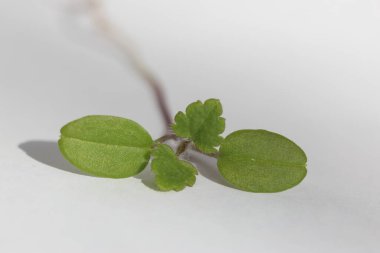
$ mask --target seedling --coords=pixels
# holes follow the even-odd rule
[[[232,185],[241,190],[260,193],[278,192],[286,190],[300,183],[307,174],[306,165],[307,157],[301,148],[293,142],[282,135],[264,130],[241,130],[233,132],[224,139],[221,135],[225,129],[225,120],[222,116],[222,105],[218,99],[209,99],[204,102],[197,101],[187,106],[186,111],[177,113],[168,133],[154,141],[148,132],[141,126],[132,120],[118,117],[94,115],[84,117],[69,123],[61,129],[61,137],[59,141],[59,148],[64,157],[80,170],[99,177],[122,178],[134,176],[146,168],[151,159],[151,169],[155,175],[155,183],[161,191],[181,191],[187,186],[193,186],[196,180],[197,170],[193,164],[180,158],[181,154],[191,149],[216,158],[220,174]],[[176,151],[164,143],[170,139],[175,139],[179,144]]]

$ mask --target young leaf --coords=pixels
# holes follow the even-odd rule
[[[219,146],[223,139],[220,134],[224,132],[225,126],[225,119],[221,117],[222,111],[222,106],[219,100],[215,99],[207,99],[204,104],[200,101],[195,102],[186,107],[186,114],[182,112],[178,112],[175,117],[175,124],[171,127],[177,136],[191,139],[199,150],[205,153],[212,153],[216,151],[215,147]]]
[[[112,116],[87,116],[71,122],[61,128],[61,137],[59,141],[59,148],[64,157],[79,169],[90,174],[101,177],[122,178],[132,176],[143,170],[149,161],[151,148],[153,141],[151,137],[145,129],[135,122],[131,120]]]
[[[307,159],[305,154],[302,149],[293,142],[285,137],[275,133],[263,130],[240,130],[228,135],[221,145],[217,165],[222,176],[233,185],[240,189],[253,192],[277,192],[285,190],[294,186],[300,183],[306,175],[306,165]]]
[[[196,176],[197,172],[196,168],[190,163],[179,159],[173,151],[168,145],[164,144],[160,144],[155,149],[152,154],[153,158],[151,166],[152,170],[156,176],[155,181],[158,188],[163,191],[168,191],[172,190],[179,191],[183,190],[187,186],[193,186],[196,180]]]

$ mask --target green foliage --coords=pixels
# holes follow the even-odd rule
[[[145,168],[149,160],[151,147],[153,142],[152,139],[145,129],[135,122],[127,119],[110,116],[88,116],[83,118],[70,122],[61,129],[61,137],[59,141],[59,147],[64,157],[79,169],[93,175],[102,177],[121,178],[135,175]]]
[[[207,99],[204,104],[200,101],[195,102],[186,107],[186,114],[182,112],[178,112],[175,117],[175,123],[172,127],[175,134],[180,137],[187,138],[193,141],[196,147],[204,153],[212,153],[218,151],[215,147],[219,146],[223,139],[220,134],[224,132],[225,126],[225,119],[221,117],[222,111],[222,106],[219,100],[215,99]]]
[[[66,159],[79,169],[90,174],[101,177],[120,178],[129,177],[137,174],[145,168],[149,161],[151,154],[153,158],[151,165],[157,187],[162,191],[181,191],[187,186],[193,186],[196,180],[197,170],[191,163],[179,159],[178,155],[194,145],[198,151],[218,158],[217,165],[222,176],[233,185],[242,190],[254,192],[277,192],[285,190],[294,186],[301,182],[306,175],[306,156],[300,147],[290,140],[278,134],[262,130],[242,130],[232,133],[224,139],[219,135],[225,130],[225,119],[221,117],[222,107],[218,99],[208,99],[203,103],[198,101],[187,106],[186,113],[178,112],[175,118],[175,122],[172,126],[176,140],[182,142],[177,149],[177,155],[168,145],[162,144],[174,135],[169,134],[158,139],[154,142],[145,129],[132,120],[110,116],[89,116],[70,122],[61,129],[61,136],[58,144],[61,152]],[[221,146],[218,153],[217,146]]]
[[[305,153],[295,143],[284,137],[275,133],[263,130],[241,130],[233,133],[226,137],[220,148],[220,152],[217,164],[221,174],[227,181],[238,188],[246,191],[259,192],[277,192],[285,190],[299,184],[306,175],[306,165],[307,159]]]
[[[156,176],[155,181],[158,188],[163,191],[168,191],[172,190],[179,191],[183,190],[187,186],[193,186],[196,180],[196,176],[197,172],[196,168],[190,163],[186,161],[180,160],[169,146],[164,144],[159,144],[153,152],[153,160],[151,165],[152,169]]]

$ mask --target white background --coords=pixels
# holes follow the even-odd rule
[[[107,0],[107,13],[137,44],[144,58],[165,85],[170,106],[173,112],[184,109],[193,100],[215,97],[222,101],[227,122],[226,133],[245,128],[261,128],[281,133],[298,143],[308,154],[308,175],[300,185],[290,190],[275,194],[257,194],[240,191],[227,186],[218,174],[214,160],[192,155],[201,171],[195,186],[178,193],[172,192],[162,193],[151,189],[151,175],[148,171],[137,177],[117,180],[98,178],[81,174],[61,157],[56,146],[60,127],[72,120],[88,114],[109,114],[130,118],[140,123],[157,139],[163,132],[162,123],[150,90],[131,68],[123,62],[119,52],[96,31],[81,13],[72,14],[64,1],[32,0],[0,0],[0,252],[137,252],[293,252],[380,252],[380,222],[380,0],[266,0]]]

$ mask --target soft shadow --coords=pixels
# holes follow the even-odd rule
[[[154,182],[155,178],[155,176],[151,169],[150,165],[137,175],[133,178],[140,179],[143,184],[149,188],[156,191],[160,191],[159,189]]]
[[[236,188],[227,182],[220,174],[216,164],[216,159],[199,153],[198,152],[188,151],[188,159],[195,164],[200,174],[210,180],[218,184],[231,188],[236,189]]]
[[[26,153],[30,157],[37,161],[47,165],[64,171],[81,175],[91,176],[79,170],[73,166],[67,161],[64,159],[59,150],[57,142],[53,141],[33,140],[21,143],[18,147]]]
[[[21,143],[18,147],[25,152],[28,156],[37,161],[52,167],[68,172],[81,175],[92,176],[80,171],[63,158],[55,141],[32,140]],[[236,189],[226,181],[219,173],[215,159],[195,152],[189,151],[186,154],[186,158],[195,164],[200,174],[210,180],[218,184]],[[147,168],[133,178],[140,179],[142,183],[149,188],[156,191],[160,191],[154,182],[155,176],[149,165]]]

